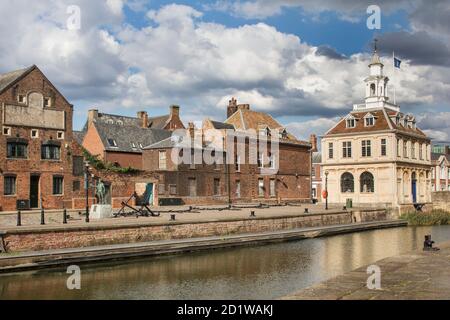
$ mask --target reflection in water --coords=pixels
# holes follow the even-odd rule
[[[66,290],[67,274],[63,271],[46,271],[0,276],[0,299],[268,299],[277,298],[308,286],[386,257],[420,248],[425,234],[431,233],[436,242],[450,240],[450,226],[438,226],[434,227],[413,227],[378,230],[314,239],[252,247],[225,249],[174,256],[130,261],[126,263],[82,266],[81,290]]]

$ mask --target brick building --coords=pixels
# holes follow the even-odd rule
[[[2,131],[0,137],[0,210],[15,210],[18,206],[24,208],[38,208],[42,206],[46,208],[72,207],[72,198],[78,194],[82,188],[83,158],[77,154],[72,135],[72,121],[73,107],[67,100],[35,65],[25,69],[15,71],[0,75],[0,125]]]
[[[251,164],[249,159],[245,159],[244,165],[236,165],[231,168],[231,194],[235,195],[239,189],[240,197],[254,201],[263,200],[274,201],[278,200],[305,201],[311,201],[311,150],[315,150],[316,146],[306,141],[299,140],[267,113],[251,110],[249,104],[238,104],[236,99],[232,98],[229,102],[225,123],[233,125],[237,133],[256,134],[256,140],[266,140],[270,143],[266,150],[254,150],[257,158],[256,164]],[[270,146],[274,142],[278,143],[279,151],[273,154]],[[251,146],[246,142],[247,155],[252,153]],[[266,170],[274,167],[274,170]],[[235,159],[241,161],[243,159]]]
[[[431,153],[431,161],[432,165],[431,172],[431,191],[450,191],[450,153],[448,148],[444,148],[445,153]]]
[[[216,203],[260,201],[273,202],[281,200],[302,201],[311,201],[311,144],[297,139],[268,114],[250,110],[250,105],[238,105],[235,99],[231,99],[227,112],[229,116],[225,123],[206,119],[200,129],[196,129],[191,122],[183,139],[169,138],[144,148],[143,157],[143,170],[158,172],[161,178],[158,189],[159,199],[177,199],[182,203]],[[179,140],[193,139],[192,148],[180,146]],[[181,153],[189,155],[182,164],[175,161]],[[271,155],[272,145],[276,141],[280,147]],[[263,150],[259,145],[260,140],[266,141],[267,145]],[[205,161],[206,156],[216,161]],[[244,152],[239,154],[238,149]]]
[[[321,160],[322,162],[321,156],[321,152],[313,152],[312,159],[312,170],[311,174],[312,182],[312,198],[317,202],[321,202],[322,200],[322,177]]]
[[[179,116],[179,106],[171,106],[169,114],[163,116],[153,117],[149,118],[147,112],[143,111],[138,112],[136,117],[129,117],[104,113],[100,113],[95,109],[89,111],[88,115],[88,119],[81,133],[77,133],[83,147],[94,155],[98,155],[101,160],[123,167],[130,167],[138,169],[142,169],[142,151],[143,147],[153,144],[170,136],[172,130],[185,128]]]

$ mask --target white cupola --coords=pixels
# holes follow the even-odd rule
[[[382,101],[388,101],[389,99],[387,95],[387,86],[389,81],[388,77],[384,76],[383,71],[383,65],[377,52],[376,39],[375,41],[374,50],[369,68],[370,72],[368,77],[365,80],[366,85],[366,89],[365,102],[370,104]]]
[[[388,91],[388,86],[389,78],[383,74],[383,70],[384,66],[380,59],[377,50],[377,41],[375,38],[374,43],[374,49],[370,64],[368,65],[369,69],[369,76],[364,80],[365,84],[365,104],[354,104],[354,110],[370,109],[377,108],[386,107],[394,110],[399,111],[399,107],[389,102]]]

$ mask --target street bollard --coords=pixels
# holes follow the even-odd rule
[[[17,226],[21,226],[22,225],[21,222],[21,212],[20,209],[17,213]]]
[[[175,221],[176,219],[176,215],[175,214],[171,214],[170,217],[170,221]]]
[[[43,225],[45,225],[45,215],[43,207],[41,210],[41,220],[40,224]]]
[[[63,210],[63,224],[67,224],[67,211],[65,207]]]

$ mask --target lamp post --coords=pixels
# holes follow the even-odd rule
[[[327,170],[325,173],[325,192],[326,196],[325,201],[325,209],[328,210],[328,176],[329,172]]]
[[[85,221],[88,222],[89,222],[89,175],[90,177],[89,168],[89,162],[87,161],[85,161],[85,183],[86,201],[86,214]]]

